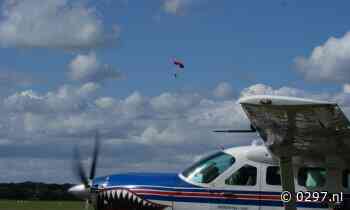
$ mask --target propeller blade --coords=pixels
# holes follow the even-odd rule
[[[93,154],[93,158],[90,172],[90,176],[89,178],[90,180],[94,179],[96,171],[96,168],[98,160],[100,145],[100,138],[98,130],[95,135],[95,142]]]
[[[95,142],[92,161],[91,166],[89,177],[87,175],[84,169],[82,162],[81,156],[78,148],[76,146],[74,149],[74,166],[73,170],[75,174],[80,180],[82,184],[74,186],[67,191],[71,193],[71,194],[76,195],[76,196],[85,200],[86,198],[85,209],[89,209],[89,204],[91,197],[90,192],[91,194],[92,180],[93,180],[95,176],[98,159],[100,147],[100,137],[98,132],[96,132],[95,138]]]
[[[80,153],[77,147],[75,147],[74,152],[74,160],[75,164],[74,171],[76,175],[84,185],[86,189],[87,188],[89,187],[89,181],[84,170],[83,165],[81,159]]]

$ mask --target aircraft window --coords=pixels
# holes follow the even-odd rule
[[[270,185],[281,185],[281,183],[280,168],[277,166],[269,166],[271,167],[267,167],[266,178],[266,183]]]
[[[348,169],[347,169],[343,171],[343,177],[342,179],[343,187],[348,189],[349,188],[350,188],[349,184],[350,182],[350,170]]]
[[[199,183],[209,183],[212,181],[226,170],[235,163],[235,158],[232,156],[223,152],[219,152],[201,160],[190,167],[183,172],[183,176],[186,177],[192,181]]]
[[[256,184],[257,174],[257,168],[253,166],[249,165],[244,165],[244,166],[239,169],[239,170],[232,174],[229,178],[225,180],[225,184],[230,185],[236,185],[253,186]]]
[[[304,167],[306,168],[301,168],[299,169],[298,178],[298,184],[301,186],[309,187],[312,188],[317,187],[321,187],[325,185],[326,177],[326,170],[323,168],[308,168]]]

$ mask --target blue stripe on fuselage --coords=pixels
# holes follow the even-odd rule
[[[127,185],[156,186],[179,187],[188,187],[186,188],[194,187],[198,187],[193,185],[186,182],[179,178],[178,174],[174,173],[127,173],[123,174],[112,175],[103,177],[94,178],[93,185],[98,185],[106,183],[106,187]]]

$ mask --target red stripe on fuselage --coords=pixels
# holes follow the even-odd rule
[[[173,191],[162,191],[158,190],[142,189],[132,189],[132,191],[139,195],[151,195],[164,196],[185,197],[207,198],[229,199],[253,200],[263,200],[280,201],[280,195],[270,195],[248,194],[241,194],[225,195],[224,193],[216,192],[195,192]]]

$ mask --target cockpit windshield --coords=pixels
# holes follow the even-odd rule
[[[218,152],[203,159],[193,165],[187,169],[182,173],[183,176],[194,182],[199,183],[209,183],[212,181],[226,170],[235,163],[235,158],[232,156],[223,152]]]

